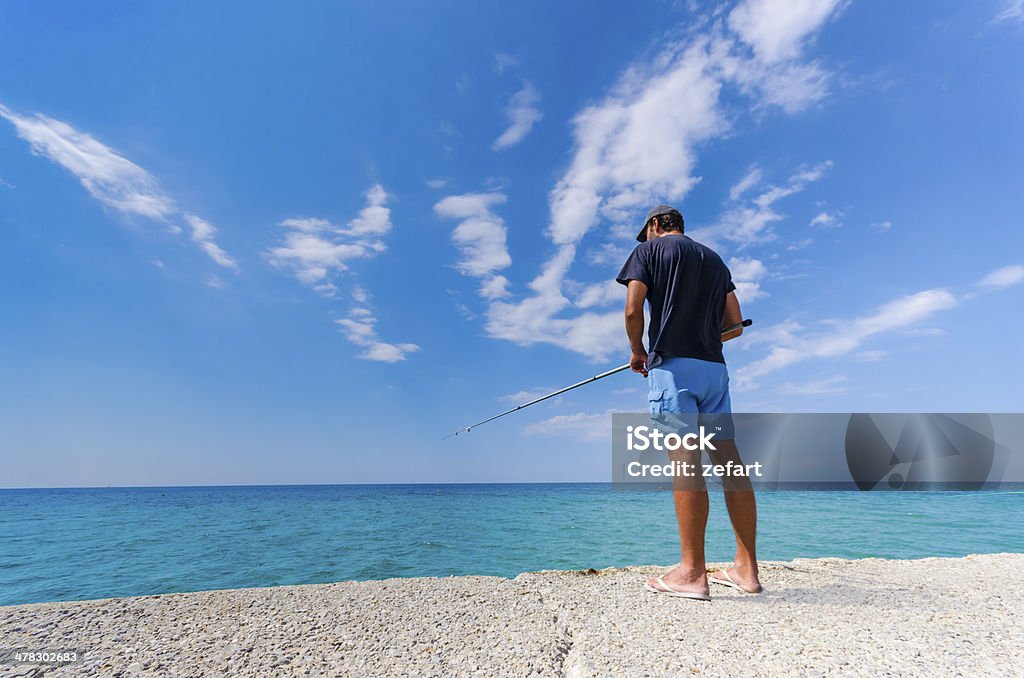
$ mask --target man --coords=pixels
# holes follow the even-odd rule
[[[684,235],[683,215],[667,204],[652,208],[636,240],[640,241],[616,279],[627,287],[625,322],[631,350],[631,369],[649,379],[649,402],[652,417],[668,415],[721,416],[732,422],[728,375],[721,344],[742,334],[741,328],[723,337],[721,329],[741,322],[742,316],[729,270],[714,251]],[[663,577],[647,579],[648,591],[699,600],[709,600],[709,580],[748,593],[761,592],[755,550],[756,526],[756,500],[748,478],[726,482],[725,500],[737,542],[734,566],[707,575],[705,563],[704,544],[709,502],[702,474],[694,479],[675,478],[673,494],[682,554],[680,564]],[[713,440],[718,451],[711,453],[713,463],[724,464],[729,460],[740,462],[734,441],[726,430]],[[650,305],[649,352],[643,347],[644,300]],[[680,458],[701,468],[700,450]]]

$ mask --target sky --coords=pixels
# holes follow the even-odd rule
[[[1024,191],[1024,7],[1020,1],[874,3],[836,0],[612,3],[355,2],[225,4],[32,2],[0,6],[0,487],[221,484],[585,481],[610,479],[610,412],[647,410],[643,377],[625,372],[444,442],[441,436],[514,405],[628,361],[620,287],[613,283],[648,207],[666,201],[682,210],[688,235],[715,248],[730,267],[750,330],[726,347],[735,412],[1023,412]]]

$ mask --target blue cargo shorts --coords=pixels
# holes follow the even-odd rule
[[[650,413],[653,420],[663,426],[678,430],[683,429],[692,430],[701,425],[710,430],[714,430],[719,439],[730,440],[735,437],[731,413],[728,370],[725,364],[692,358],[666,357],[648,372]]]

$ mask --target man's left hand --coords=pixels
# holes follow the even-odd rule
[[[631,355],[630,362],[630,366],[633,372],[639,373],[646,377],[648,376],[647,363],[648,355],[645,351],[638,352],[634,351]]]

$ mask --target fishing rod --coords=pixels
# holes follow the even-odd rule
[[[444,436],[442,441],[464,432],[468,433],[474,428],[494,420],[554,397],[617,373],[630,369],[631,365],[629,363],[589,378],[508,410]],[[721,335],[725,335],[752,325],[752,319],[746,319],[741,322],[723,329]]]

